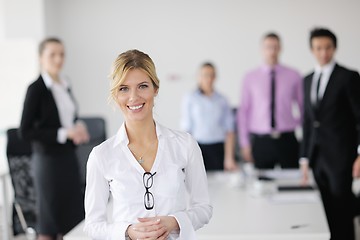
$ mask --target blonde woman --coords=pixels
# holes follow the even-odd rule
[[[85,196],[85,209],[86,213],[84,230],[94,239],[178,239],[189,240],[196,239],[195,231],[209,222],[212,214],[212,208],[209,201],[207,185],[207,180],[200,148],[194,139],[187,133],[171,130],[154,121],[153,114],[154,100],[159,90],[159,80],[156,74],[155,66],[151,58],[146,54],[137,50],[130,50],[119,55],[114,62],[111,77],[111,96],[122,112],[125,120],[116,135],[93,149],[89,157],[87,168],[87,184]],[[113,200],[113,209],[111,214],[113,222],[107,220],[107,206],[110,195]]]

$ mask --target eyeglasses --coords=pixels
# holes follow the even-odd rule
[[[155,171],[153,174],[149,172],[145,172],[143,175],[143,183],[146,190],[145,194],[144,195],[144,205],[147,210],[152,210],[154,206],[154,197],[152,193],[148,190],[152,187],[153,183],[153,177],[156,173]]]

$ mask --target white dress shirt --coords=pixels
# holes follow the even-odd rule
[[[42,71],[41,75],[47,88],[51,90],[59,114],[60,122],[62,127],[58,129],[57,138],[58,143],[65,143],[67,139],[66,129],[73,127],[74,123],[75,113],[76,115],[76,107],[73,100],[68,91],[69,84],[62,78],[60,78],[60,82],[55,82],[48,73]]]
[[[94,239],[121,240],[125,239],[125,233],[129,225],[138,222],[138,217],[174,216],[180,227],[180,232],[171,232],[169,239],[191,240],[196,239],[195,231],[208,223],[212,215],[212,208],[210,204],[206,174],[200,149],[196,141],[187,133],[171,130],[156,123],[156,132],[158,139],[158,151],[150,173],[154,174],[152,187],[148,190],[154,195],[154,208],[150,210],[145,210],[144,201],[145,188],[143,182],[144,170],[131,153],[128,147],[129,142],[124,123],[116,135],[93,149],[89,157],[87,165],[87,180],[85,196],[85,224],[84,231]],[[111,214],[112,222],[107,219],[107,207],[110,195],[113,201],[113,209]]]
[[[331,75],[334,69],[335,65],[335,61],[331,61],[331,62],[323,66],[319,66],[319,65],[315,67],[311,89],[310,98],[311,96],[311,101],[314,105],[316,102],[316,95],[317,85],[319,80],[320,74],[322,74],[319,89],[319,97],[320,101],[322,99],[329,81]]]

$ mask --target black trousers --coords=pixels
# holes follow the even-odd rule
[[[263,135],[251,134],[252,144],[252,152],[254,160],[255,167],[259,169],[269,169],[274,168],[275,165],[279,163],[282,168],[298,168],[299,166],[298,162],[299,158],[299,144],[295,136],[294,132],[287,132],[281,134],[278,138],[274,138],[269,135]]]
[[[350,169],[346,172],[340,174],[334,173],[335,171],[329,167],[325,157],[321,153],[317,148],[315,154],[313,170],[314,176],[320,192],[328,223],[331,235],[331,240],[354,240],[354,223],[353,221],[355,213],[355,197],[352,191],[352,173]]]
[[[201,149],[204,162],[205,168],[207,171],[216,170],[223,170],[224,168],[224,144],[222,141],[221,143],[207,144],[200,144],[199,142],[200,149]]]

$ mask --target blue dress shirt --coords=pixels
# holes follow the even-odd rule
[[[234,132],[234,116],[230,107],[225,97],[215,91],[209,96],[203,95],[199,89],[184,97],[182,111],[181,128],[193,135],[194,138],[201,144],[212,144],[221,142],[225,142],[226,134],[230,132]]]

